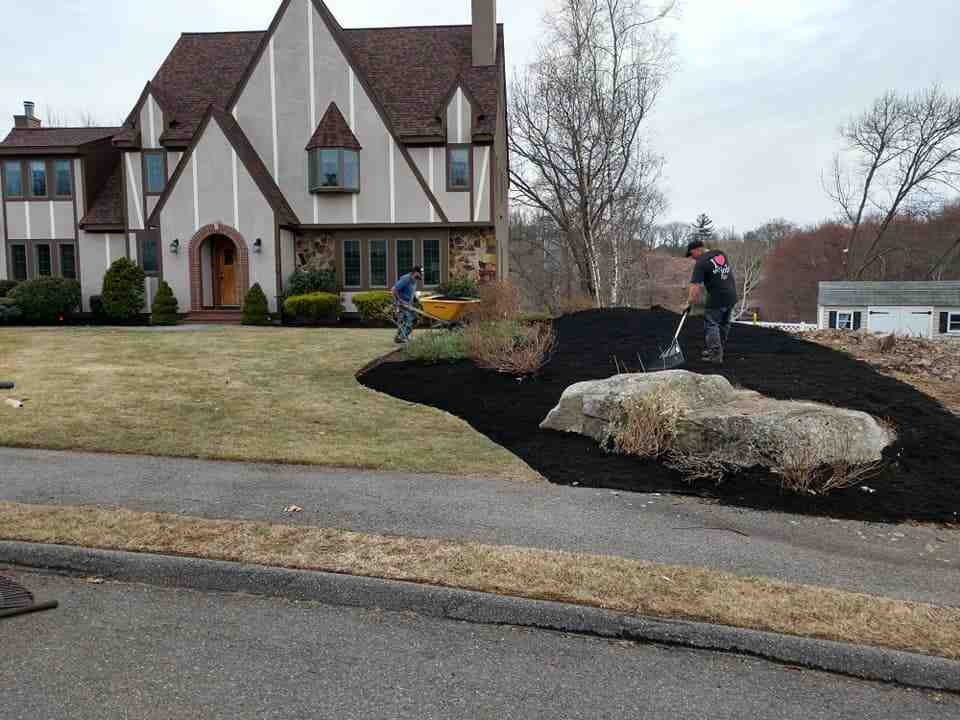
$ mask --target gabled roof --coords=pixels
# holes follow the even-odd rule
[[[160,214],[186,167],[208,124],[212,121],[217,122],[228,141],[237,153],[238,158],[252,178],[271,207],[278,214],[281,225],[297,225],[300,221],[242,129],[231,115],[211,105],[202,119],[191,142],[147,222],[148,228],[158,225]]]
[[[37,148],[46,149],[75,148],[112,137],[120,129],[115,127],[52,127],[42,128],[13,128],[0,145],[0,149],[13,148]]]
[[[332,102],[325,113],[306,148],[307,151],[318,148],[342,148],[360,151],[362,147],[335,102]]]
[[[122,192],[122,167],[119,153],[116,159],[115,165],[102,186],[97,192],[88,211],[81,221],[80,226],[86,228],[93,226],[124,226]]]
[[[351,45],[354,57],[384,106],[396,131],[401,138],[441,135],[442,131],[442,113],[438,113],[453,86],[460,82],[477,107],[474,128],[475,135],[493,135],[496,128],[500,79],[504,61],[504,43],[503,26],[498,24],[498,46],[497,65],[488,67],[474,67],[472,55],[472,26],[421,27],[343,30],[343,34]]]
[[[209,105],[225,107],[253,60],[265,33],[261,31],[248,32],[202,33],[186,33],[181,36],[153,79],[148,85],[124,126],[127,137],[139,119],[139,109],[148,93],[152,93],[165,115],[165,129],[161,137],[162,144],[185,148],[193,137]]]

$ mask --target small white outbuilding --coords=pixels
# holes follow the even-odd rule
[[[914,282],[821,282],[819,286],[818,307],[818,322],[821,329],[861,330],[873,333],[906,335],[928,338],[943,336],[960,336],[960,281],[937,282],[931,281]]]

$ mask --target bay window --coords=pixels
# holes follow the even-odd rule
[[[360,192],[360,183],[359,151],[342,148],[315,148],[308,151],[308,188],[311,193],[330,192]]]

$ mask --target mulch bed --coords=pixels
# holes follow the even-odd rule
[[[539,425],[570,384],[615,375],[615,359],[633,368],[638,354],[668,345],[680,317],[668,311],[617,310],[583,312],[557,320],[558,351],[538,378],[524,381],[480,369],[469,362],[429,366],[406,362],[386,362],[359,378],[366,386],[405,400],[433,406],[458,416],[497,443],[510,450],[553,483],[646,492],[665,492],[718,498],[726,504],[842,518],[889,521],[957,522],[960,517],[960,421],[936,400],[846,354],[779,331],[751,326],[735,326],[725,367],[719,369],[701,362],[703,326],[700,318],[689,321],[681,338],[691,371],[724,375],[733,383],[773,398],[814,401],[862,411],[893,421],[899,433],[898,445],[887,451],[888,466],[882,475],[864,483],[877,492],[867,493],[860,486],[837,491],[825,497],[801,496],[783,491],[774,476],[759,468],[728,478],[720,486],[706,481],[692,484],[658,463],[604,453],[595,442],[581,436],[540,430]]]

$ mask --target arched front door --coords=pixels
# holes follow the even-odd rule
[[[237,250],[233,241],[222,235],[215,235],[210,238],[211,251],[213,303],[215,307],[235,307],[240,305],[238,282],[239,278]]]

